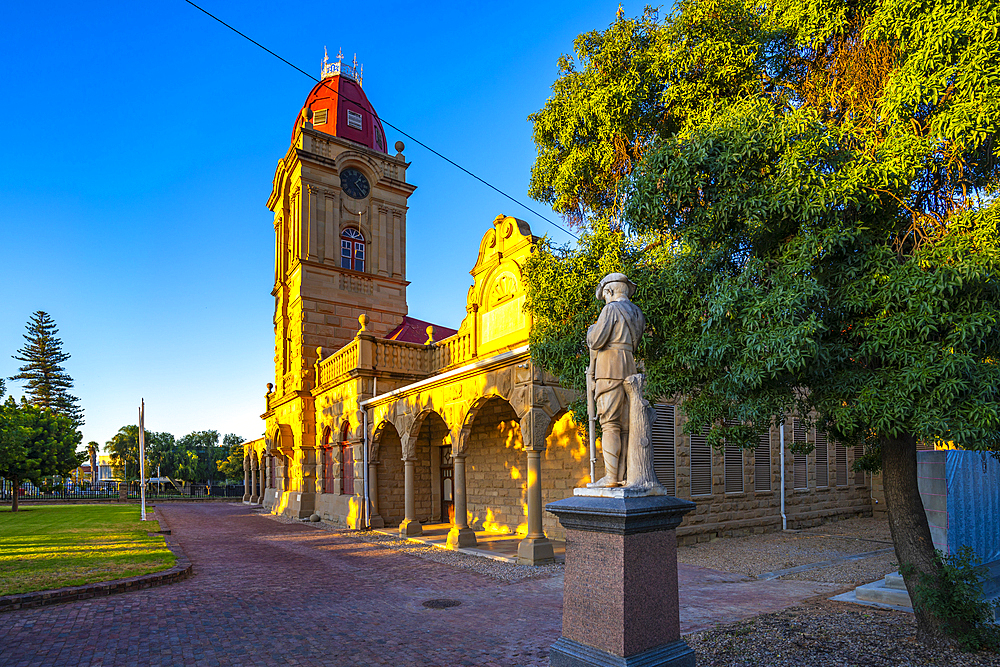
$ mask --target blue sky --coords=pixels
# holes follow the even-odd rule
[[[275,167],[288,148],[293,122],[313,82],[180,0],[146,3],[3,3],[0,7],[0,100],[0,252],[5,284],[0,312],[0,376],[11,377],[19,365],[11,356],[23,343],[24,325],[34,310],[45,310],[56,320],[86,417],[84,441],[107,442],[122,425],[134,423],[140,398],[146,398],[148,429],[181,435],[206,428],[255,438],[262,433],[265,384],[273,379],[272,214],[265,208]],[[557,73],[556,62],[580,32],[607,27],[619,6],[609,2],[433,3],[288,3],[205,0],[203,7],[317,77],[324,47],[363,63],[365,92],[381,116],[550,218],[555,215],[525,195],[535,153],[527,116],[543,106]],[[459,325],[480,238],[498,213],[526,218],[534,232],[565,243],[570,238],[386,127],[388,142],[407,141],[408,179],[418,186],[408,212],[408,302],[412,316],[455,328]],[[21,385],[7,381],[8,392],[20,396]],[[643,8],[624,6],[630,15]]]

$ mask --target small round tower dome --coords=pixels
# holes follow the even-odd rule
[[[381,123],[362,89],[362,68],[357,65],[356,58],[353,65],[344,64],[341,52],[335,62],[330,63],[324,54],[321,81],[314,86],[307,98],[293,128],[292,140],[294,144],[296,133],[305,121],[311,121],[314,130],[356,142],[381,153],[387,153],[385,134]]]

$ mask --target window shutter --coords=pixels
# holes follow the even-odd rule
[[[821,431],[817,431],[815,444],[816,478],[817,487],[829,487],[829,481],[828,439],[826,433]]]
[[[793,479],[793,489],[808,489],[808,460],[806,454],[794,452]],[[793,419],[793,443],[807,443],[806,430],[799,419]]]
[[[347,112],[347,125],[352,128],[359,130],[363,130],[362,119],[362,114],[349,110]]]
[[[320,125],[328,123],[328,109],[322,109],[314,112],[313,121],[313,125]]]
[[[690,470],[691,496],[712,495],[712,452],[706,441],[707,427],[699,434],[691,434],[690,439]]]
[[[835,442],[836,472],[836,486],[846,486],[848,477],[847,474],[847,449],[841,442]]]
[[[659,481],[666,489],[669,495],[676,495],[675,466],[675,407],[671,405],[657,404],[654,407],[656,419],[652,427],[651,440],[654,471]]]
[[[724,447],[724,484],[726,493],[742,493],[744,490],[743,461],[744,458],[742,449],[738,446],[727,443]],[[734,421],[732,422],[727,422],[727,426],[733,426],[738,424]]]
[[[754,453],[754,491],[771,491],[771,469],[770,471],[771,460],[770,428],[759,434],[759,441]]]

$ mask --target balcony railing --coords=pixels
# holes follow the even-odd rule
[[[472,331],[464,334],[459,333],[438,342],[433,350],[433,366],[436,371],[470,362],[475,356],[475,348]]]
[[[359,371],[374,369],[379,372],[386,372],[416,378],[423,378],[472,361],[475,357],[474,335],[470,332],[454,335],[429,346],[416,343],[376,338],[363,333],[339,350],[317,364],[317,386],[337,381]]]
[[[359,367],[361,340],[355,339],[319,364],[318,372],[317,385],[321,385],[347,374]]]

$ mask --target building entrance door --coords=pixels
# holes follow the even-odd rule
[[[441,476],[441,522],[454,523],[454,482],[453,478],[454,468],[450,448],[445,447],[441,449],[441,457],[442,461],[440,470]]]

